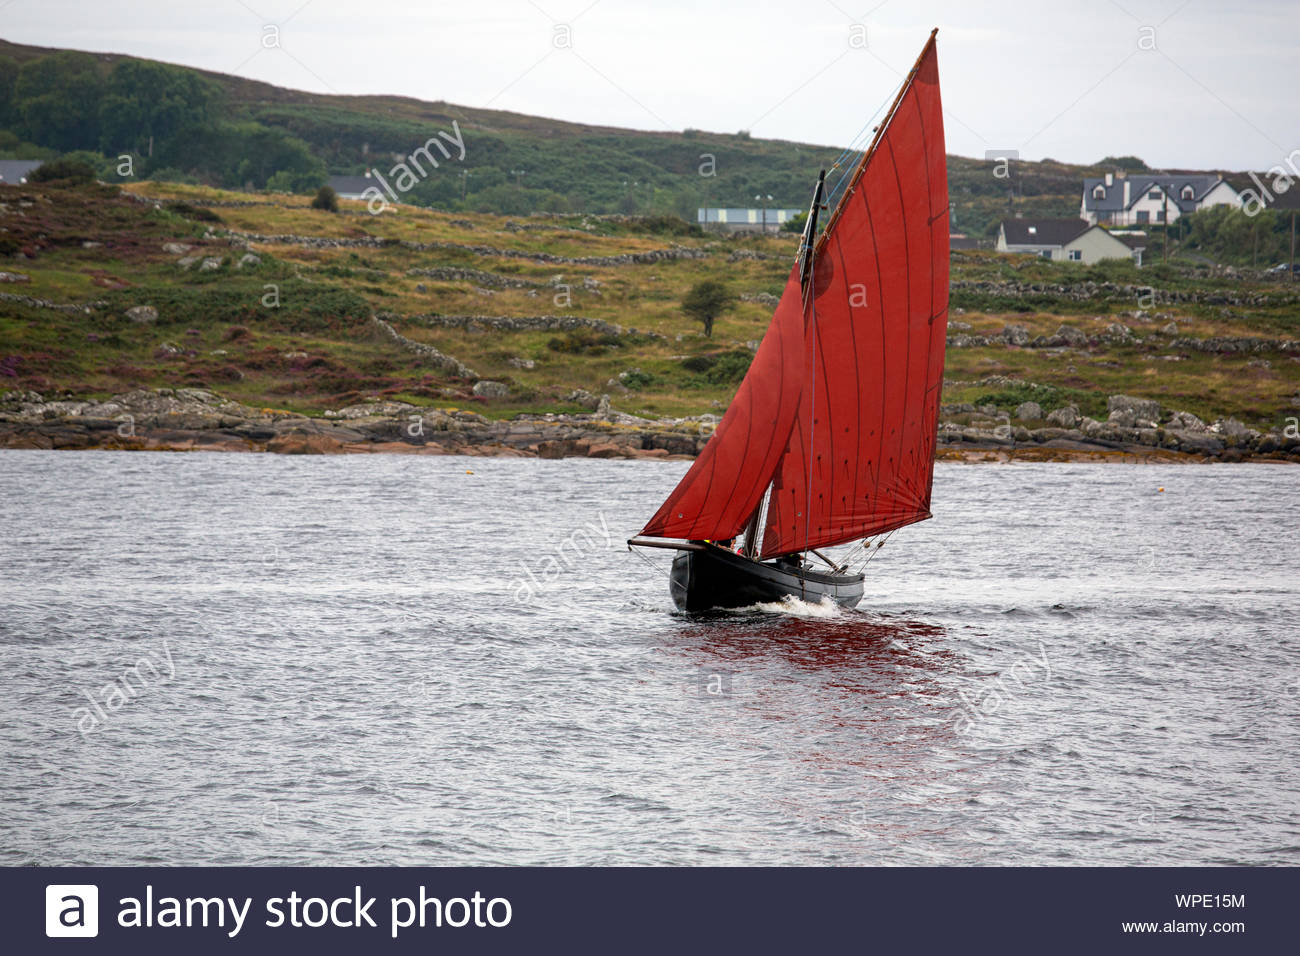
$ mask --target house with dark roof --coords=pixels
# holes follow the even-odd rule
[[[378,189],[383,196],[378,180],[368,175],[361,176],[349,175],[347,176],[329,176],[327,182],[340,199],[357,199],[370,198],[365,195],[366,189]]]
[[[17,185],[26,183],[27,177],[33,170],[42,165],[43,161],[35,160],[0,160],[0,184]]]
[[[1131,175],[1107,173],[1103,178],[1084,178],[1080,215],[1092,225],[1103,224],[1123,226],[1153,224],[1172,222],[1180,217],[1214,205],[1231,205],[1240,209],[1242,202],[1241,194],[1219,174],[1139,173]]]
[[[1140,264],[1140,251],[1135,253],[1125,242],[1098,226],[1081,219],[1009,219],[1001,221],[996,247],[997,251],[1036,255],[1049,260],[1090,264],[1106,259],[1133,259]]]

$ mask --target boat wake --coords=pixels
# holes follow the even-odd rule
[[[777,602],[758,603],[742,610],[742,611],[784,615],[802,618],[826,619],[840,617],[845,611],[828,596],[824,596],[819,602],[811,602],[800,599],[791,595],[787,595]]]

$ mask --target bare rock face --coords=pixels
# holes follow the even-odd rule
[[[1192,413],[1184,411],[1178,411],[1173,413],[1168,424],[1168,428],[1191,432],[1203,433],[1208,430],[1207,425],[1200,419]]]
[[[1075,405],[1068,405],[1053,411],[1047,415],[1047,421],[1054,426],[1068,430],[1077,428],[1083,419]]]
[[[1158,424],[1161,416],[1161,408],[1158,402],[1152,400],[1135,398],[1123,395],[1112,395],[1108,399],[1109,422],[1115,425],[1128,428],[1137,427],[1153,427]]]
[[[584,389],[576,389],[567,396],[566,401],[575,403],[585,408],[593,410],[599,405],[599,399],[595,395]]]
[[[1231,417],[1227,419],[1217,421],[1210,427],[1211,431],[1225,438],[1233,440],[1250,439],[1256,439],[1260,438],[1260,433],[1247,427],[1239,421]]]
[[[1087,334],[1081,330],[1068,325],[1062,324],[1054,334],[1048,339],[1048,344],[1053,345],[1078,347],[1087,345],[1089,341]]]
[[[1018,346],[1026,346],[1030,343],[1031,337],[1028,331],[1025,327],[1013,324],[1005,327],[1002,332],[1002,337],[1007,344]]]
[[[1014,417],[1018,420],[1022,421],[1029,420],[1038,420],[1043,418],[1043,411],[1040,405],[1035,402],[1030,401],[1019,404],[1015,410]]]
[[[261,258],[255,254],[251,253],[246,253],[237,261],[236,268],[241,269],[247,267],[255,267],[261,263]]]
[[[192,246],[184,243],[174,242],[167,242],[162,245],[162,249],[166,254],[181,256],[189,252]]]
[[[156,322],[158,318],[158,312],[154,307],[146,305],[142,305],[128,309],[125,314],[128,319],[139,324],[152,324]]]
[[[508,387],[504,383],[487,380],[479,380],[473,387],[473,394],[480,397],[491,398],[503,398],[507,396],[509,391]]]
[[[603,394],[595,410],[594,414],[597,419],[608,420],[612,414],[612,409],[609,394]]]
[[[1108,325],[1103,338],[1113,344],[1136,344],[1142,341],[1133,334],[1132,329],[1121,323],[1113,323]]]

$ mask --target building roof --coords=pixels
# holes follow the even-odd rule
[[[1087,221],[1079,218],[1065,219],[1017,219],[1003,219],[1001,227],[1008,245],[1062,246],[1074,239],[1092,227]]]
[[[379,189],[379,183],[376,179],[366,176],[329,176],[328,185],[341,195],[353,195],[360,196],[369,188]]]
[[[1274,193],[1274,199],[1268,204],[1267,209],[1290,211],[1300,209],[1300,184],[1294,184],[1287,191]]]
[[[1136,250],[1143,250],[1147,247],[1148,239],[1146,233],[1122,233],[1110,232],[1109,234],[1114,238],[1119,240],[1131,249]]]
[[[1108,187],[1104,178],[1088,177],[1083,180],[1083,197],[1085,210],[1092,212],[1117,212],[1126,209],[1154,188],[1168,189],[1170,202],[1177,205],[1182,212],[1192,212],[1204,197],[1224,179],[1219,174],[1169,173],[1136,173],[1126,177],[1115,176]],[[1129,182],[1129,204],[1124,204],[1124,183]],[[1183,199],[1184,186],[1192,188],[1192,199]],[[1098,185],[1104,189],[1104,196],[1099,198],[1093,195]]]
[[[7,184],[22,184],[30,172],[41,165],[44,161],[36,160],[0,160],[0,182]]]

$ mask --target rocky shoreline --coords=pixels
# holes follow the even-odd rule
[[[719,419],[715,414],[696,418],[650,420],[616,412],[604,396],[590,414],[525,416],[502,422],[469,411],[428,409],[394,401],[347,406],[315,419],[284,410],[251,408],[202,389],[133,390],[105,401],[49,400],[34,392],[0,393],[0,449],[92,449],[255,452],[290,454],[386,453],[563,458],[569,457],[686,460],[698,455]],[[1186,412],[1165,413],[1155,401],[1111,395],[1107,421],[1086,418],[1071,405],[1048,413],[1029,401],[1008,415],[991,406],[951,405],[942,407],[937,458],[972,461],[1053,460],[1225,462],[1252,461],[1300,462],[1300,439],[1291,427],[1264,434],[1231,419],[1207,424]]]

